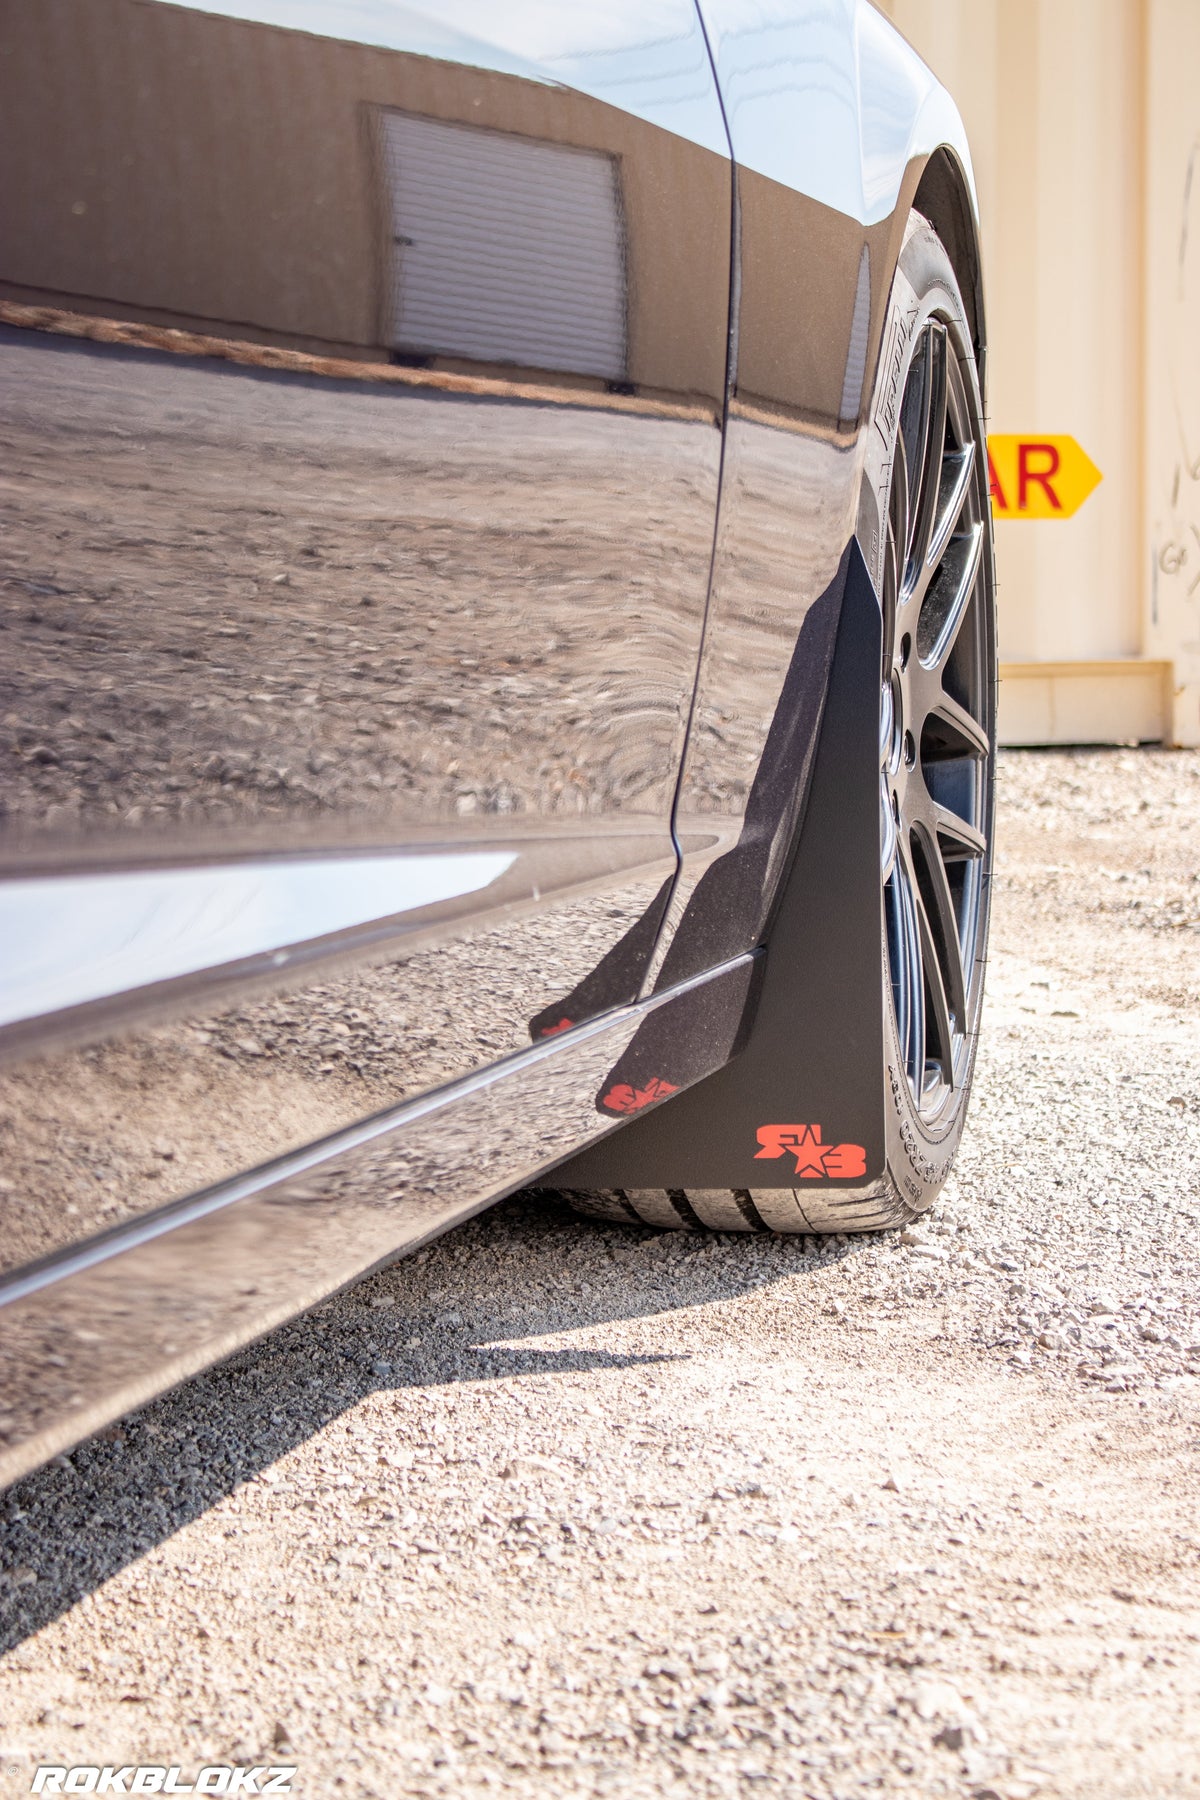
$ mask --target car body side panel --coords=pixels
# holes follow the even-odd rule
[[[868,227],[893,215],[911,166],[945,144],[954,149],[974,189],[966,134],[954,102],[921,59],[870,0],[697,0],[715,65],[736,162]]]
[[[731,172],[715,81],[692,0],[661,0],[647,11],[531,6],[508,18],[471,4],[341,6],[298,0],[199,8],[156,0],[49,0],[5,13],[0,61],[0,380],[3,384],[0,922],[13,975],[0,999],[0,1141],[10,1185],[0,1193],[0,1269],[50,1254],[527,1048],[541,1032],[579,1025],[636,997],[677,862],[670,819],[701,639],[715,524],[727,355]]]

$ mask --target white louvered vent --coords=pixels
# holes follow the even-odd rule
[[[384,148],[393,227],[390,341],[396,349],[623,379],[626,375],[625,257],[621,202],[615,160],[607,154],[389,112],[384,115]]]

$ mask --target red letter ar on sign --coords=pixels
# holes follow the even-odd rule
[[[1051,482],[1051,478],[1057,474],[1060,467],[1060,456],[1057,448],[1052,443],[1037,443],[1021,441],[1017,447],[1017,476],[1018,488],[1017,511],[1027,511],[1030,484],[1036,484],[1042,488],[1051,509],[1062,512],[1062,504]],[[994,460],[989,450],[988,461],[990,494],[1002,511],[1008,511],[1009,504]],[[1036,469],[1033,464],[1033,457],[1045,460],[1045,466]]]
[[[1035,438],[1011,434],[990,434],[988,441],[988,477],[994,512],[998,518],[1037,520],[1070,518],[1079,508],[1102,478],[1099,471],[1072,436],[1048,434]]]
[[[1060,466],[1060,457],[1057,448],[1053,444],[1021,442],[1018,452],[1018,510],[1026,510],[1028,491],[1031,482],[1041,486],[1052,508],[1056,511],[1062,511],[1061,501],[1051,484],[1051,477],[1057,474]],[[1036,470],[1032,465],[1033,456],[1048,459],[1045,467]]]

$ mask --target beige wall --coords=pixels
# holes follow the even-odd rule
[[[1073,434],[1103,472],[1104,481],[1073,519],[1048,522],[998,521],[1001,662],[1015,666],[1001,693],[1001,727],[1011,741],[1163,735],[1200,742],[1200,657],[1195,596],[1186,597],[1186,584],[1200,569],[1200,437],[1200,244],[1185,269],[1178,262],[1188,158],[1200,141],[1200,0],[880,0],[881,5],[955,95],[970,134],[980,196],[988,311],[990,425],[997,432]],[[1190,478],[1175,416],[1181,406],[1192,420]],[[1190,205],[1200,239],[1200,174],[1197,168]],[[1148,658],[1173,664],[1165,682],[1143,666]],[[1166,698],[1146,711],[1151,692]]]
[[[1147,327],[1145,512],[1147,545],[1147,650],[1174,663],[1174,731],[1178,742],[1200,743],[1200,5],[1197,0],[1149,0],[1146,60],[1148,107],[1153,126],[1147,136],[1147,195],[1144,303]]]

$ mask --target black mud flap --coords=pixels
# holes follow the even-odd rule
[[[851,549],[818,752],[797,847],[768,932],[743,1047],[728,1065],[614,1131],[554,1171],[545,1183],[568,1189],[809,1188],[840,1190],[863,1187],[882,1178],[885,1168],[883,957],[881,928],[879,730],[882,613],[856,543]]]

